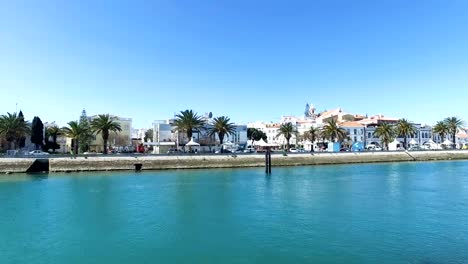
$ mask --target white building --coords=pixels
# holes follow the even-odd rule
[[[456,134],[456,139],[457,147],[460,148],[468,148],[468,128],[462,128],[464,129],[459,129],[457,135]]]
[[[431,139],[433,134],[432,131],[432,127],[426,125],[416,124],[413,123],[413,125],[416,129],[416,134],[412,135],[407,138],[407,144],[413,139],[421,146],[426,143]],[[382,146],[381,140],[375,135],[375,131],[378,126],[379,125],[368,125],[368,126],[364,128],[365,134],[365,145],[374,144],[378,146]],[[402,143],[404,142],[404,138],[399,136],[396,140]]]
[[[219,139],[217,134],[213,135],[210,135],[210,131],[212,119],[206,115],[205,119],[206,125],[200,129],[192,132],[192,139],[187,138],[186,134],[178,131],[176,126],[174,124],[174,119],[164,120],[157,120],[153,122],[153,139],[154,153],[158,154],[162,154],[173,148],[180,150],[184,150],[185,144],[192,140],[200,144],[199,151],[212,152],[221,148]],[[224,143],[231,143],[236,148],[245,148],[248,140],[247,137],[247,125],[235,125],[236,129],[234,133],[224,136]]]
[[[132,118],[118,117],[120,116],[110,115],[113,120],[120,125],[121,131],[117,132],[110,132],[108,142],[108,147],[124,147],[124,146],[128,147],[132,145]],[[94,139],[90,144],[90,151],[103,152],[103,143],[102,136],[101,134],[95,135]],[[89,117],[89,121],[92,122],[92,120],[98,117],[98,114],[93,116]]]
[[[141,128],[139,129],[132,129],[132,133],[131,138],[134,139],[139,139],[143,140],[147,131],[149,130],[145,128]]]

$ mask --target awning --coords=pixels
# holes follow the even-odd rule
[[[200,146],[200,144],[196,142],[192,141],[194,140],[192,139],[185,145],[188,146]]]
[[[447,139],[441,144],[446,145],[453,145],[453,141],[452,143],[451,141]]]

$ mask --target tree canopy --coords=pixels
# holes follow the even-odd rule
[[[229,135],[236,132],[236,126],[232,123],[230,122],[230,118],[226,116],[221,116],[213,119],[212,125],[209,130],[209,134],[211,135],[218,134],[218,137],[222,146],[224,139],[224,135]]]
[[[43,146],[44,142],[44,126],[40,118],[36,116],[33,119],[31,127],[31,142],[35,144],[35,148],[38,149]]]
[[[288,152],[290,148],[290,139],[291,139],[293,135],[297,135],[298,133],[298,132],[295,126],[290,122],[281,125],[276,136],[277,137],[283,136],[286,140],[286,146]]]
[[[205,124],[205,122],[202,117],[198,116],[196,113],[191,110],[185,110],[176,115],[176,118],[174,123],[177,128],[178,132],[185,132],[189,140],[191,140],[192,139],[193,131],[197,131],[202,128]]]
[[[333,142],[340,142],[347,138],[347,132],[343,129],[339,127],[335,119],[331,119],[326,122],[326,125],[322,128],[321,135],[324,139],[327,139]]]
[[[108,153],[107,148],[107,144],[110,132],[119,132],[122,130],[120,125],[119,123],[115,121],[115,119],[108,114],[103,114],[99,115],[91,121],[91,128],[94,133],[96,133],[96,135],[101,134],[103,141],[103,153],[106,154]]]

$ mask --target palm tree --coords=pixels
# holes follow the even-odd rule
[[[452,135],[453,148],[454,146],[455,148],[456,140],[456,136],[458,129],[463,127],[464,123],[463,120],[460,119],[456,117],[449,117],[444,120],[448,128],[448,133]]]
[[[212,126],[209,130],[209,135],[212,136],[218,133],[218,137],[221,145],[223,144],[224,136],[230,134],[235,133],[236,129],[236,126],[232,123],[229,122],[231,118],[224,116],[220,116],[222,117],[217,117],[213,119]]]
[[[449,133],[449,129],[445,121],[440,121],[436,123],[436,124],[433,128],[433,132],[437,134],[441,137],[441,142],[443,142],[445,138],[445,136]]]
[[[347,138],[347,133],[344,129],[340,128],[339,127],[335,119],[331,119],[329,120],[328,120],[326,125],[322,128],[321,135],[324,139],[328,139],[332,142],[339,142]]]
[[[95,118],[92,120],[90,125],[92,130],[96,135],[100,134],[102,135],[103,143],[103,153],[107,155],[107,146],[109,135],[110,132],[114,132],[116,133],[122,131],[121,127],[119,123],[115,121],[115,119],[108,114],[103,114],[105,115],[99,115]]]
[[[388,144],[395,139],[395,131],[394,127],[386,123],[383,123],[377,127],[374,134],[376,136],[380,138],[385,148],[388,150]]]
[[[30,133],[30,128],[29,123],[25,121],[23,117],[20,116],[15,113],[11,114],[10,112],[5,115],[0,115],[0,135],[4,136],[5,138],[13,149],[17,149],[17,144],[21,138]]]
[[[198,130],[204,126],[205,125],[205,121],[199,116],[191,110],[185,110],[176,115],[176,118],[174,123],[177,128],[178,132],[185,132],[190,141],[192,139],[193,131],[194,130]]]
[[[309,140],[312,144],[311,150],[313,153],[314,149],[313,144],[315,141],[318,141],[320,135],[320,131],[318,128],[312,127],[307,131],[305,131],[303,137],[305,138],[303,139]]]
[[[67,137],[71,138],[74,142],[74,154],[78,154],[79,140],[82,135],[86,132],[84,128],[76,121],[72,121],[68,122],[68,127],[64,127],[61,129],[64,135]]]
[[[400,119],[396,125],[395,130],[396,128],[396,134],[403,137],[404,139],[404,148],[407,149],[407,138],[408,136],[412,136],[416,134],[416,129],[408,120],[404,119]]]
[[[309,131],[304,132],[304,138],[308,140],[313,143],[319,139],[320,130],[318,128],[312,127],[308,130]]]
[[[53,142],[52,146],[51,144],[54,154],[57,146],[57,137],[62,134],[62,133],[61,129],[57,126],[52,126],[48,128],[47,128],[46,132],[47,136],[46,141],[48,141],[48,138],[49,136],[52,137],[52,144]]]
[[[293,135],[297,135],[298,133],[297,129],[293,126],[291,122],[287,122],[289,123],[283,124],[280,126],[278,134],[277,133],[276,137],[282,136],[286,139],[286,143],[287,151],[289,151],[290,147],[290,140]]]

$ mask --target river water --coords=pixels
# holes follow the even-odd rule
[[[274,168],[272,176],[266,176],[262,168],[193,170],[139,172],[125,172],[28,175],[24,174],[0,176],[0,263],[237,263],[468,263],[468,161],[400,163]]]

